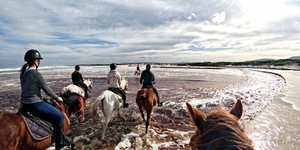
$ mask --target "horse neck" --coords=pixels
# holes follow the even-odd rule
[[[124,80],[121,80],[121,82],[120,89],[121,87],[124,91],[126,84],[126,80],[122,79]]]
[[[64,116],[64,123],[65,121],[64,126],[65,126],[64,128],[65,132],[69,129],[70,125],[70,121],[69,119],[71,115],[71,113],[67,110],[69,109],[66,109],[63,103],[59,103],[55,102],[56,104],[55,103],[55,108],[59,110]]]
[[[83,84],[84,83],[88,88],[90,86],[90,82],[88,80],[84,80]]]

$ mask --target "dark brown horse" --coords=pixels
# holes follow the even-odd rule
[[[147,114],[147,119],[145,123],[146,123],[146,129],[145,133],[147,134],[148,130],[148,128],[152,113],[153,109],[157,102],[157,97],[153,90],[151,89],[143,88],[137,92],[136,101],[137,104],[141,113],[141,115],[144,121],[145,121],[143,110],[145,110]]]
[[[190,145],[193,150],[235,150],[254,150],[251,139],[245,134],[238,121],[242,117],[243,107],[241,101],[239,99],[230,111],[227,111],[223,109],[219,108],[217,112],[211,113],[206,115],[200,111],[193,107],[188,103],[187,104],[188,111],[191,118],[196,128],[194,135],[191,138]]]
[[[4,111],[0,111],[0,148],[4,150],[43,150],[51,146],[52,141],[51,137],[49,137],[43,140],[37,140],[33,139],[28,131],[22,116],[16,113],[8,112]],[[69,109],[76,110],[71,107],[73,107],[60,102],[54,102],[53,106],[61,112],[64,116],[64,134],[65,132],[66,134],[70,127],[70,122],[69,117],[76,112],[69,111],[71,110]]]

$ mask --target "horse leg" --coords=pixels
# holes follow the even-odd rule
[[[141,107],[139,107],[140,112],[143,119],[145,121],[144,115],[143,111]]]
[[[152,110],[151,108],[148,112],[147,110],[147,115],[146,126],[146,130],[145,134],[147,134],[148,130],[148,128],[151,116],[152,112]]]
[[[108,124],[109,120],[108,122],[107,120],[103,126],[103,130],[101,138],[103,140],[105,138],[105,134]]]

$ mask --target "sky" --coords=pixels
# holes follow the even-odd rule
[[[76,64],[94,64],[156,62],[166,63],[193,62],[246,61],[266,58],[277,59],[283,59],[295,56],[300,56],[300,0],[294,0],[174,0],[50,0],[0,0],[0,68],[19,67],[24,64],[24,55],[28,49],[35,49],[39,51],[44,59],[41,62],[43,66],[71,65]]]

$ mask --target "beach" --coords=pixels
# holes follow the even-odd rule
[[[294,88],[290,87],[290,81],[299,81],[299,75],[294,78],[283,78],[278,75],[260,70],[256,70],[240,68],[221,68],[217,69],[199,68],[187,68],[163,66],[153,66],[152,71],[155,75],[156,79],[155,85],[164,104],[162,107],[155,106],[149,129],[149,133],[145,135],[145,126],[135,102],[135,98],[137,91],[142,87],[139,83],[139,79],[133,76],[136,66],[130,66],[124,65],[117,68],[121,75],[128,78],[129,82],[129,88],[127,92],[127,100],[130,104],[129,108],[121,109],[122,117],[115,116],[109,124],[105,140],[101,140],[102,127],[104,120],[100,111],[95,125],[91,120],[91,106],[93,102],[101,92],[107,89],[106,76],[109,70],[107,66],[81,66],[81,72],[84,78],[92,78],[94,86],[90,94],[92,97],[87,100],[86,121],[82,123],[78,123],[75,118],[71,118],[72,123],[70,131],[70,135],[76,142],[78,149],[105,149],[109,150],[114,149],[190,149],[189,144],[189,139],[194,130],[186,110],[185,102],[189,102],[194,106],[206,113],[212,112],[217,107],[221,107],[226,109],[230,109],[238,98],[242,100],[244,107],[244,114],[241,121],[246,127],[246,132],[253,141],[256,149],[292,149],[299,148],[299,114],[299,104],[296,100],[294,106],[287,102],[290,98],[290,91]],[[2,110],[16,112],[19,106],[18,102],[20,93],[19,76],[17,72],[0,72],[1,84],[0,97],[1,102],[0,109]],[[49,85],[58,95],[62,87],[72,84],[70,77],[73,70],[73,66],[63,66],[61,67],[39,69]],[[274,129],[267,132],[261,132],[270,128],[266,125],[276,126],[276,121],[281,130]],[[276,114],[273,118],[263,115],[272,113],[279,114],[275,111],[281,111],[280,116]],[[273,70],[285,77],[290,73]],[[282,118],[288,115],[292,116],[283,123]],[[273,136],[276,135],[282,135],[282,132],[286,133],[286,136]],[[293,125],[285,123],[294,121]],[[146,67],[142,65],[141,67],[142,71]],[[299,96],[299,92],[292,92]],[[265,122],[258,122],[261,120],[266,120]],[[294,129],[287,132],[286,129]],[[272,138],[267,138],[267,136],[272,136]],[[263,126],[266,128],[259,127],[259,125]],[[282,102],[285,107],[282,107]]]

